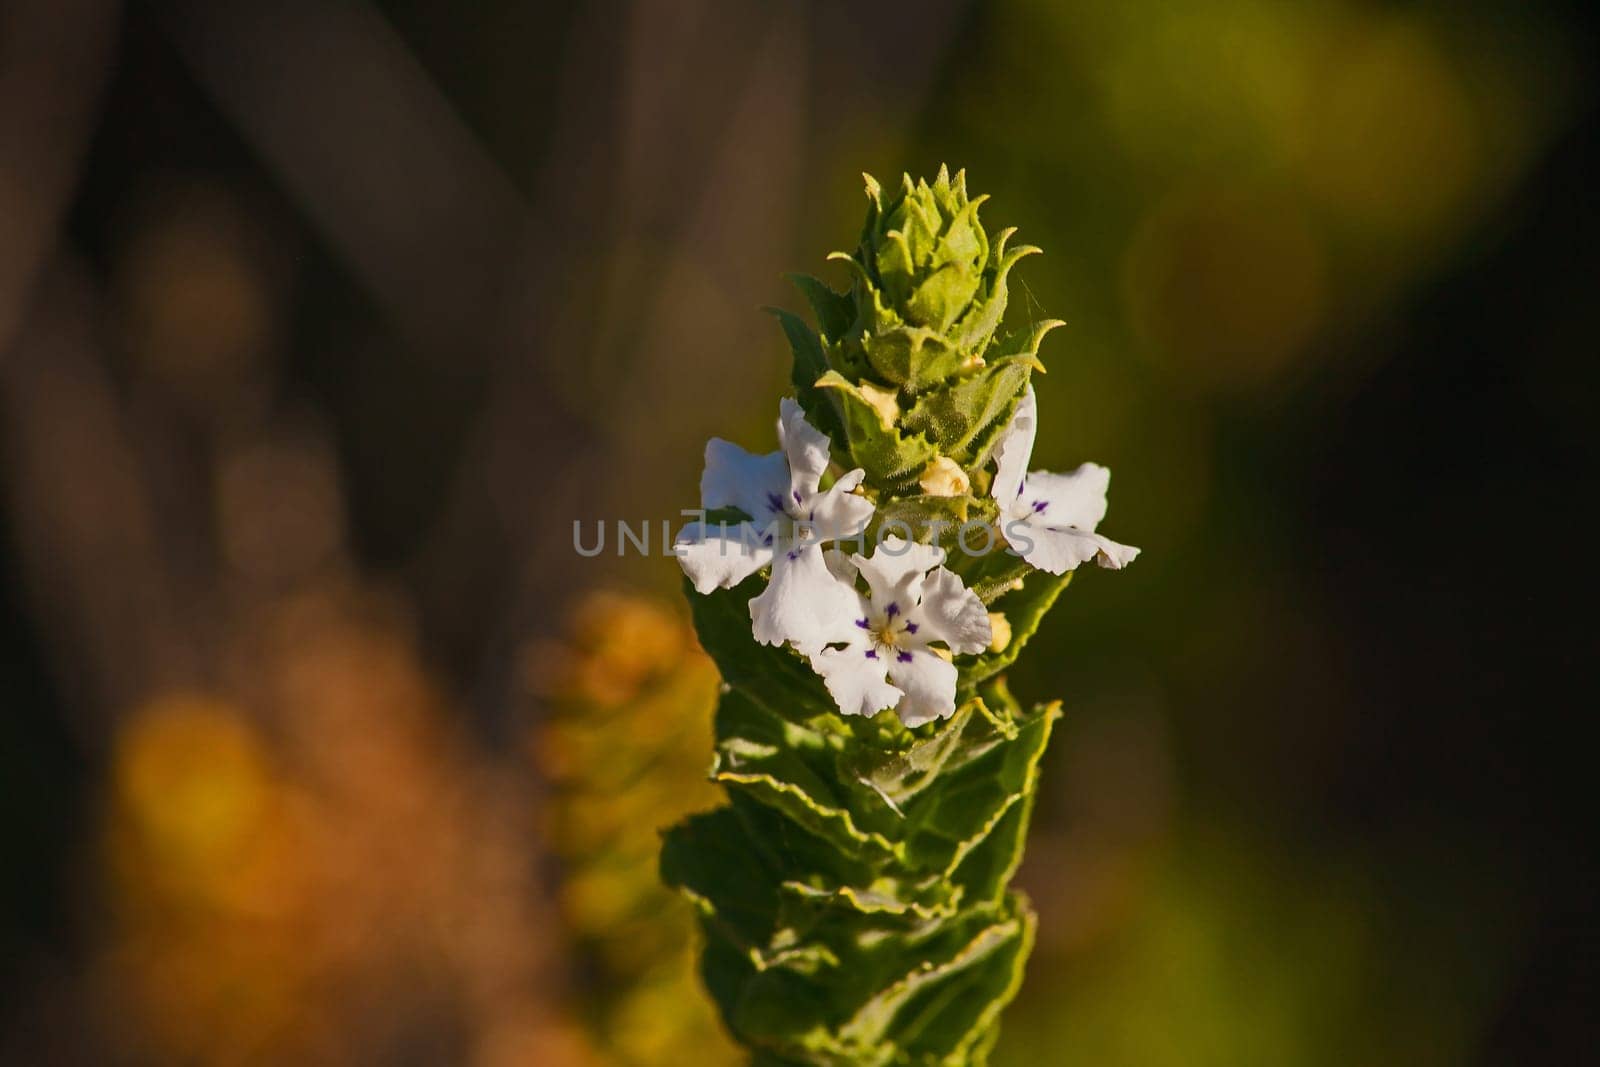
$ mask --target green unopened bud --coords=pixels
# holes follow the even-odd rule
[[[1015,261],[1038,250],[1027,245],[1007,250],[1006,244],[1014,230],[1004,230],[992,238],[979,220],[979,210],[988,196],[968,197],[964,170],[951,177],[943,166],[932,183],[904,176],[899,191],[887,197],[878,183],[867,175],[868,214],[859,246],[850,258],[865,285],[856,291],[858,318],[880,336],[902,327],[932,331],[966,356],[982,353],[1003,316],[1007,300],[1006,277]]]
[[[989,459],[994,445],[1039,363],[1036,349],[1054,320],[1001,336],[998,332],[1007,304],[1007,277],[1014,263],[1037,249],[1027,246],[1008,247],[1011,228],[990,235],[978,217],[986,196],[968,196],[964,171],[951,177],[943,166],[932,182],[905,177],[893,196],[867,175],[868,214],[857,249],[829,257],[849,264],[855,279],[849,292],[837,292],[813,277],[794,278],[813,310],[817,329],[790,313],[779,313],[795,355],[794,379],[802,406],[848,458],[840,461],[866,470],[868,486],[885,498],[929,492],[920,482],[929,465],[940,458],[961,469],[968,484]]]
[[[963,173],[952,186],[943,168],[932,185],[906,177],[898,198],[886,204],[874,204],[875,220],[864,241],[862,253],[869,256],[891,305],[907,323],[946,333],[977,294],[987,258],[988,240],[976,216],[983,199],[968,200]]]

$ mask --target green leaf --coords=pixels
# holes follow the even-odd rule
[[[879,798],[893,810],[903,815],[905,805],[934,781],[945,764],[954,757],[957,763],[964,762],[970,739],[966,730],[975,716],[981,721],[984,717],[978,710],[982,702],[975,699],[965,704],[949,719],[933,725],[930,733],[903,750],[883,752],[857,748],[843,751],[837,760],[840,778]]]
[[[997,362],[1010,358],[1027,357],[1031,359],[1035,369],[1042,373],[1044,369],[1037,359],[1037,351],[1044,337],[1051,331],[1066,324],[1061,320],[1045,319],[1030,323],[1028,328],[1009,333],[986,352],[985,357],[990,362]]]
[[[1023,847],[1037,792],[1038,766],[1055,720],[1060,716],[1059,704],[1052,704],[1034,710],[1034,721],[1042,734],[1019,799],[1008,807],[983,840],[965,854],[951,875],[951,881],[961,889],[963,899],[974,903],[999,902],[1023,857]],[[985,690],[990,699],[1008,708],[1013,715],[1017,712],[1015,703],[1000,685],[992,684]]]
[[[952,219],[941,240],[938,256],[948,262],[959,264],[976,275],[981,269],[988,255],[987,238],[977,216],[978,210],[989,198],[985,195],[974,199],[952,212]]]
[[[996,530],[994,547],[986,552],[951,552],[946,564],[987,604],[993,606],[996,600],[1020,587],[1033,568],[1007,546]],[[975,550],[983,548],[986,544],[975,531],[970,538]]]
[[[837,341],[849,332],[857,317],[855,305],[848,293],[838,293],[814,276],[803,274],[791,274],[787,277],[803,294],[815,315],[820,333],[825,340]]]
[[[716,664],[725,682],[741,689],[765,705],[802,720],[811,716],[837,717],[837,709],[822,682],[805,659],[789,649],[759,644],[753,637],[748,602],[763,591],[765,583],[757,574],[731,589],[719,589],[701,596],[686,579],[684,585],[699,642]]]
[[[883,405],[874,403],[858,386],[832,371],[817,381],[818,388],[828,390],[838,406],[846,451],[852,464],[863,468],[872,484],[886,486],[905,482],[915,477],[937,454],[937,447],[921,434],[906,435],[892,420],[886,418]]]
[[[969,496],[944,497],[919,494],[883,501],[875,513],[868,531],[875,540],[889,534],[920,542],[953,544],[956,532],[967,519],[975,503]]]
[[[777,318],[784,331],[793,355],[792,381],[799,401],[809,421],[821,431],[835,437],[839,432],[838,417],[832,406],[817,392],[816,383],[829,369],[826,355],[820,340],[812,329],[801,318],[786,310],[778,308],[766,309]]]
[[[947,164],[941,164],[934,180],[930,185],[930,189],[941,211],[948,217],[952,217],[959,213],[965,201],[964,183],[958,185],[952,184]],[[964,179],[964,173],[958,175],[958,179]]]
[[[843,885],[820,887],[800,882],[784,882],[783,889],[794,899],[814,908],[833,910],[846,910],[862,915],[908,918],[922,923],[953,915],[959,898],[952,880],[936,878],[909,879],[895,876],[879,876],[865,886]]]
[[[922,434],[937,445],[940,452],[966,467],[974,466],[974,459],[985,450],[990,435],[1002,431],[1028,383],[1033,364],[1031,358],[1017,357],[991,363],[920,398],[900,421],[907,432]]]
[[[828,1063],[828,1060],[812,1058],[808,1053],[837,1045],[830,1039],[825,988],[809,982],[802,974],[759,968],[744,951],[708,929],[701,967],[701,977],[719,1008],[726,1025],[735,1036],[764,1055],[781,1057],[760,1060],[767,1063]],[[785,1052],[795,1053],[790,1058],[781,1058]]]
[[[932,786],[920,793],[906,808],[908,830],[905,842],[906,859],[919,869],[950,873],[998,826],[1003,816],[1032,790],[1038,762],[1047,744],[1054,715],[1052,710],[1040,710],[1021,723],[1015,737],[1009,739],[986,726],[968,727],[975,735],[961,753],[966,760],[947,765]]]
[[[779,811],[789,819],[851,857],[870,863],[882,863],[898,856],[899,844],[864,827],[807,759],[828,755],[828,741],[823,736],[769,712],[737,690],[725,694],[718,708],[718,744],[712,779],[732,791]]]
[[[777,879],[747,847],[747,834],[735,811],[727,807],[692,817],[664,832],[660,866],[662,881],[682,891],[693,902],[707,924],[752,960],[771,939],[778,905]]]
[[[874,372],[887,382],[912,394],[924,391],[946,380],[958,372],[967,357],[961,350],[951,346],[943,334],[927,327],[898,325],[863,338],[864,356]]]
[[[990,262],[984,273],[984,281],[965,314],[951,330],[952,339],[958,346],[981,351],[999,326],[1008,304],[1008,278],[1010,270],[1021,259],[1041,251],[1035,246],[1019,246],[1007,251],[1006,245],[1016,228],[1007,228],[998,235],[990,250]]]
[[[915,959],[914,965],[867,999],[839,1029],[845,1045],[861,1049],[882,1048],[900,1014],[913,1000],[931,993],[937,987],[977,967],[990,956],[1025,937],[1024,922],[1017,916],[1006,916],[990,922],[980,913],[973,916],[976,921],[952,923],[950,931],[936,942],[922,946],[921,959]]]
[[[914,1062],[966,1067],[986,1063],[988,1050],[998,1030],[999,1014],[1020,989],[1024,964],[1033,943],[1036,924],[1032,910],[1020,894],[1014,894],[1011,907],[1018,925],[1017,934],[980,960],[943,981],[924,990],[904,1005],[887,1037]]]
[[[963,262],[955,261],[941,265],[917,285],[906,301],[906,318],[914,324],[930,328],[941,338],[958,316],[964,312],[982,282],[982,273]]]
[[[885,293],[895,305],[903,304],[914,281],[914,262],[911,246],[904,231],[889,231],[877,250],[874,262],[876,272]]]

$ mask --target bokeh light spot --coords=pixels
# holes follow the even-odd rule
[[[1447,56],[1420,27],[1403,22],[1381,22],[1356,29],[1330,50],[1306,119],[1307,136],[1301,166],[1305,187],[1350,224],[1403,238],[1424,234],[1455,216],[1484,177],[1478,127],[1467,93]]]
[[[1231,389],[1273,379],[1305,346],[1321,323],[1327,304],[1324,250],[1301,210],[1281,197],[1184,188],[1156,205],[1146,216],[1124,259],[1124,291],[1127,313],[1136,332],[1184,378],[1208,388]]]
[[[119,741],[116,758],[116,787],[140,829],[177,861],[196,863],[215,862],[261,821],[267,805],[268,777],[265,757],[256,739],[234,709],[210,698],[193,695],[166,695],[143,707]]]

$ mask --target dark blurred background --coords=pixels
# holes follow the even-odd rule
[[[837,2],[384,3],[3,0],[0,19],[0,1060],[7,1064],[500,1064],[730,1062],[691,983],[677,911],[652,888],[653,831],[674,804],[698,804],[711,680],[683,636],[670,560],[575,556],[572,520],[666,518],[695,499],[701,444],[712,433],[763,446],[789,369],[781,335],[761,305],[800,304],[781,279],[852,243],[864,205],[859,175],[965,166],[991,226],[1014,224],[1047,254],[1020,267],[1012,313],[1067,319],[1044,348],[1042,467],[1098,460],[1116,471],[1107,533],[1145,550],[1128,572],[1081,574],[1013,675],[1019,695],[1066,700],[1022,880],[1041,911],[1040,942],[997,1055],[1003,1065],[1574,1064],[1594,1058],[1597,951],[1587,681],[1597,656],[1585,499],[1595,490],[1595,360],[1600,350],[1594,17],[1585,4],[1242,0],[860,4]]]

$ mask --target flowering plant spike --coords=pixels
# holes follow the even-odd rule
[[[1067,475],[1027,470],[1038,420],[1031,384],[1039,344],[1054,320],[1002,332],[1009,270],[1034,247],[1008,245],[1012,230],[988,234],[960,175],[941,170],[933,182],[905,180],[892,196],[867,177],[868,219],[855,251],[835,254],[853,273],[848,293],[811,277],[795,277],[817,323],[777,310],[793,353],[795,398],[780,404],[777,451],[758,455],[716,438],[707,446],[700,519],[683,528],[676,544],[699,637],[725,682],[716,713],[712,779],[726,790],[729,804],[666,831],[661,874],[696,905],[705,937],[701,974],[728,1028],[761,1065],[983,1064],[998,1032],[998,1014],[1018,989],[1035,922],[1027,899],[1007,886],[1020,861],[1042,755],[1059,705],[1021,707],[1002,677],[1080,563],[1120,569],[1138,553],[1095,532],[1105,512],[1108,471],[1090,463]]]

